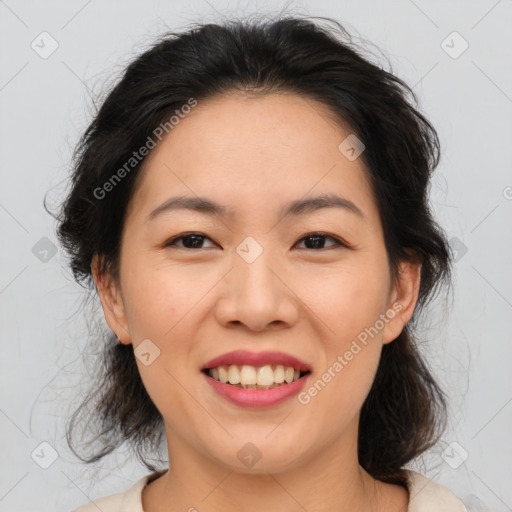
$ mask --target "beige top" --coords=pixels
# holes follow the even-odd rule
[[[463,502],[445,487],[430,480],[421,474],[411,470],[406,470],[410,498],[407,512],[468,512]],[[150,482],[168,470],[165,470],[149,474],[140,479],[126,491],[97,499],[72,511],[73,512],[110,512],[143,512],[141,495],[144,487]]]

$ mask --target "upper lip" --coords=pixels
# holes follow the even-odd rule
[[[280,364],[284,366],[290,366],[296,369],[304,371],[311,371],[311,366],[305,362],[292,355],[276,351],[265,351],[256,353],[245,350],[238,350],[223,354],[209,361],[203,366],[202,370],[213,368],[223,365],[238,365],[263,366],[269,364]]]

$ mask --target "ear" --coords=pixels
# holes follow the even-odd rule
[[[92,261],[91,268],[92,273],[98,292],[101,302],[106,322],[116,335],[120,342],[127,345],[131,343],[131,339],[126,318],[125,309],[120,291],[113,278],[110,274],[100,273],[99,268],[99,256],[95,254]]]
[[[412,317],[418,298],[421,276],[421,264],[404,261],[400,263],[397,281],[394,285],[390,295],[390,300],[387,310],[385,314],[387,319],[383,333],[383,343],[386,344],[396,339],[400,334],[407,323]]]

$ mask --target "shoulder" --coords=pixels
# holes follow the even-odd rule
[[[143,512],[141,495],[144,488],[148,483],[168,470],[163,470],[146,475],[134,483],[130,488],[123,492],[114,494],[95,499],[71,512],[98,512],[99,509],[103,512]]]
[[[409,493],[409,504],[407,512],[467,512],[465,505],[452,491],[438,483],[432,481],[423,475],[411,470],[406,470]]]

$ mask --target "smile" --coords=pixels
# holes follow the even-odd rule
[[[245,389],[270,389],[295,382],[310,372],[298,369],[291,366],[285,366],[280,364],[274,365],[267,364],[262,366],[242,365],[233,365],[221,365],[217,367],[203,370],[210,377],[222,383]]]

